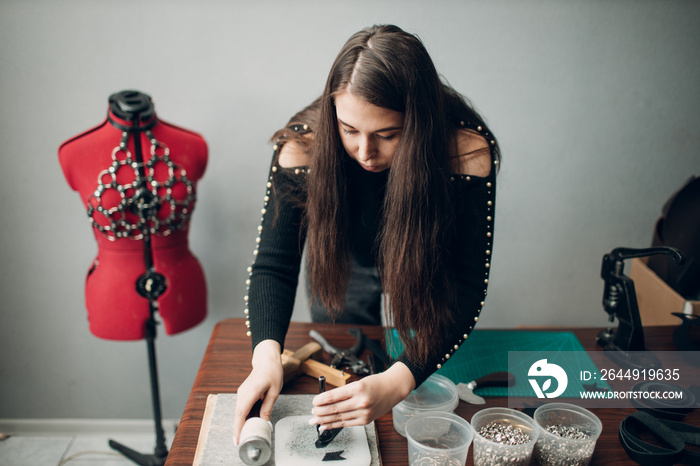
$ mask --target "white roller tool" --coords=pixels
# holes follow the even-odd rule
[[[272,424],[268,421],[261,418],[259,413],[262,401],[258,400],[251,410],[243,426],[240,436],[239,457],[245,464],[254,466],[266,464],[271,457],[272,453],[271,439],[272,429]]]

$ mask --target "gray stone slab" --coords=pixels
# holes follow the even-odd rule
[[[205,441],[200,438],[200,442],[204,441],[204,445],[199,445],[202,449],[200,466],[233,465],[244,465],[238,455],[238,449],[233,444],[233,422],[236,399],[236,394],[218,394],[213,409],[213,413],[208,428],[208,433]],[[274,425],[281,419],[289,416],[310,415],[314,395],[280,395],[272,411],[271,421]],[[377,438],[374,422],[365,427],[373,465],[380,466]],[[273,458],[266,464],[275,466],[274,453],[275,433],[273,428],[272,436]],[[309,448],[316,448],[311,444]],[[203,429],[207,427],[203,425]]]

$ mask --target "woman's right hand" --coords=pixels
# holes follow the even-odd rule
[[[260,417],[269,421],[273,406],[278,397],[283,385],[283,372],[281,360],[281,347],[279,343],[273,340],[264,340],[254,347],[252,361],[252,371],[238,389],[236,403],[233,428],[233,439],[235,444],[239,445],[239,437],[247,416],[253,406],[258,400],[262,400],[262,405],[260,409]]]

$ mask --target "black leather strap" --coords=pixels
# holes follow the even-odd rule
[[[622,445],[629,457],[640,465],[659,466],[679,464],[694,465],[700,465],[700,454],[686,450],[686,444],[700,446],[700,428],[683,423],[659,419],[646,412],[638,411],[626,417],[620,424],[619,437]],[[660,445],[651,444],[641,439],[641,435],[645,430],[658,440]]]
[[[636,408],[649,413],[658,418],[675,421],[680,421],[691,411],[697,406],[697,398],[694,392],[693,387],[689,389],[673,384],[665,382],[647,381],[636,384],[631,390],[635,392],[673,392],[682,394],[681,398],[667,399],[640,398],[631,400],[632,405]]]

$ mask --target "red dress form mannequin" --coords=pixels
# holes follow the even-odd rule
[[[98,254],[88,272],[86,282],[86,302],[90,331],[97,337],[115,340],[135,340],[144,338],[151,304],[158,310],[168,334],[176,334],[199,324],[206,316],[206,284],[203,269],[188,247],[188,227],[194,204],[196,183],[203,175],[207,161],[207,146],[200,134],[157,120],[149,97],[144,94],[151,109],[140,114],[137,122],[125,120],[112,99],[125,91],[111,96],[108,117],[103,123],[63,143],[59,149],[59,160],[68,184],[79,193],[93,226],[98,248]],[[151,272],[163,280],[164,292],[152,300],[137,292],[137,282],[150,291],[161,284],[143,278],[147,272],[146,267],[144,240],[149,241]],[[136,144],[133,133],[138,129],[140,144]]]

